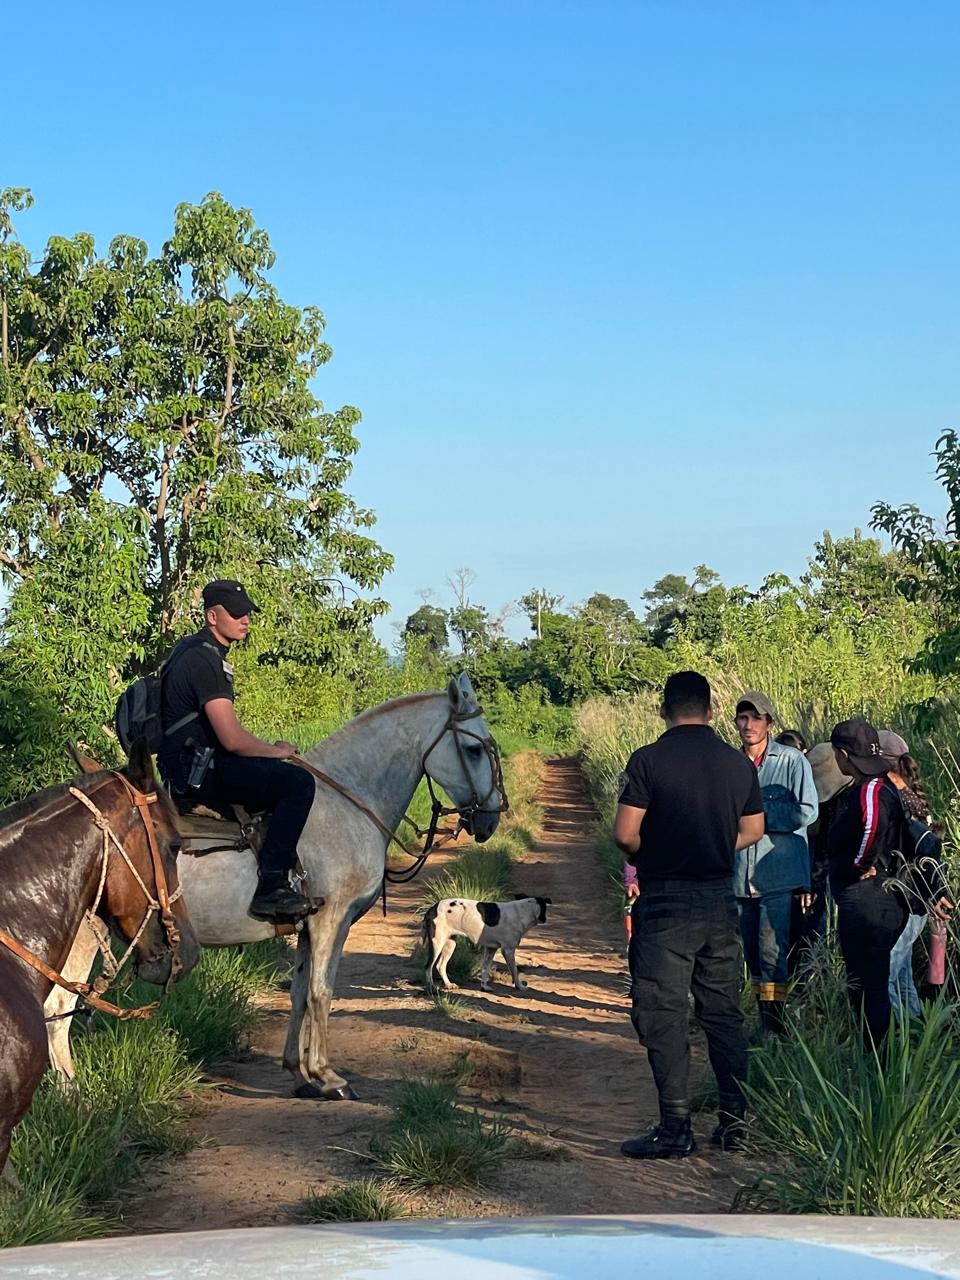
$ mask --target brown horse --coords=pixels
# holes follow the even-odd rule
[[[173,809],[155,780],[149,755],[139,743],[123,773],[106,771],[85,775],[70,785],[54,786],[0,812],[0,936],[0,979],[0,1171],[6,1165],[13,1128],[29,1107],[48,1060],[43,1004],[54,983],[44,970],[59,971],[66,960],[85,912],[93,909],[117,937],[129,945],[139,976],[161,986],[185,974],[198,961],[199,948],[179,887],[176,860],[179,844]],[[27,953],[39,969],[22,957]]]

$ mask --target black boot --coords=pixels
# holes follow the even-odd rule
[[[689,1107],[687,1103],[661,1104],[661,1122],[647,1134],[624,1142],[621,1146],[621,1154],[636,1159],[683,1158],[691,1155],[697,1150],[690,1123]]]
[[[784,1017],[784,1001],[759,1001],[759,1008],[762,1034],[766,1038],[779,1038],[783,1036],[785,1028]]]
[[[718,1112],[718,1123],[711,1136],[711,1143],[724,1151],[741,1151],[745,1144],[745,1104],[742,1098],[725,1099],[721,1097]]]
[[[285,923],[303,918],[315,909],[317,905],[292,888],[286,875],[266,873],[260,875],[257,889],[248,909],[249,914],[255,918],[274,922]]]

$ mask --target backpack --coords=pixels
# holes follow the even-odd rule
[[[140,677],[127,687],[117,700],[114,722],[118,739],[128,757],[134,742],[144,739],[151,754],[157,754],[162,747],[164,738],[198,717],[199,712],[192,712],[164,730],[162,720],[162,686],[163,676],[171,661],[186,645],[182,640],[155,672]]]

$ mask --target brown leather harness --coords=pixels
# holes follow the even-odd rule
[[[158,1002],[135,1008],[122,1008],[103,999],[102,995],[127,961],[156,911],[167,938],[168,951],[173,957],[171,975],[172,982],[181,969],[179,954],[180,934],[171,907],[182,896],[182,886],[170,893],[154,826],[148,808],[159,801],[156,792],[145,793],[138,790],[120,772],[114,772],[87,793],[71,786],[68,793],[89,811],[102,836],[101,866],[97,892],[87,914],[90,919],[95,917],[102,897],[112,847],[117,850],[140,887],[146,900],[146,909],[142,922],[119,963],[113,958],[106,930],[94,928],[104,960],[104,975],[93,983],[70,981],[42,960],[5,930],[0,927],[0,943],[30,967],[55,984],[77,995],[94,1008],[122,1019],[151,1018]],[[88,797],[114,780],[121,783],[142,820],[151,858],[156,896],[152,894],[102,812]]]

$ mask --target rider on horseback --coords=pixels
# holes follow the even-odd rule
[[[237,803],[254,812],[269,810],[271,815],[260,853],[259,884],[248,910],[256,918],[283,922],[302,917],[313,908],[309,900],[290,886],[289,873],[297,861],[297,845],[315,796],[315,781],[307,771],[284,764],[298,749],[285,740],[269,743],[248,732],[238,721],[234,707],[233,669],[227,658],[230,644],[246,637],[255,605],[237,580],[217,580],[207,584],[203,591],[206,626],[179,644],[164,667],[162,683],[162,721],[167,728],[157,763],[175,801],[181,808],[199,802],[212,806]]]

